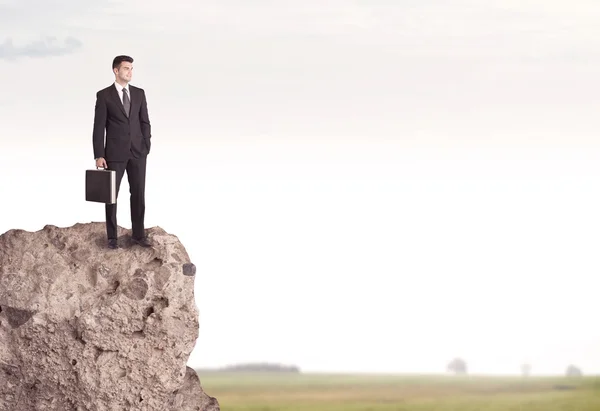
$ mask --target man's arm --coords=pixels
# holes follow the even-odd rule
[[[107,118],[107,108],[106,103],[102,95],[98,91],[96,98],[94,121],[93,128],[93,146],[94,158],[96,159],[105,157],[105,146],[104,144],[105,130]]]
[[[148,147],[148,153],[150,152],[151,140],[150,141],[151,135],[151,127],[149,118],[146,98],[144,89],[142,91],[142,99],[140,113],[140,122],[142,134],[146,140]]]

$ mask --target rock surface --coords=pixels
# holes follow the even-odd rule
[[[105,223],[90,223],[64,228],[49,225],[38,231],[10,230],[0,236],[0,410],[36,411],[41,410],[82,411],[216,411],[220,409],[217,400],[204,393],[196,374],[186,363],[198,336],[198,312],[194,298],[195,267],[190,261],[186,250],[176,237],[157,227],[146,230],[154,247],[146,248],[131,244],[130,231],[120,228],[120,249],[114,250],[106,248]]]

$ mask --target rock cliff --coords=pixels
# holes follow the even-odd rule
[[[129,230],[119,228],[121,248],[114,250],[106,248],[105,223],[87,223],[64,228],[48,225],[38,231],[10,230],[0,236],[0,410],[14,411],[55,410],[68,411],[219,411],[218,401],[204,393],[197,374],[185,365],[198,337],[198,312],[194,298],[195,269],[184,247],[176,237],[157,227],[146,230],[154,246],[146,249],[132,244]]]

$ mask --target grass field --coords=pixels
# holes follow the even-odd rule
[[[519,410],[544,411],[600,411],[600,377],[573,379],[546,377],[531,377],[526,379],[518,377],[392,376],[284,374],[257,374],[199,372],[203,388],[208,394],[217,398],[223,411],[393,411],[515,411]]]

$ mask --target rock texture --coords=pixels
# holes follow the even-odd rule
[[[157,227],[146,230],[154,245],[150,249],[131,244],[130,231],[121,228],[120,249],[112,250],[106,248],[105,223],[90,223],[64,228],[49,225],[38,231],[10,230],[0,236],[0,410],[36,411],[41,410],[82,411],[219,411],[218,401],[204,393],[196,373],[185,365],[198,337],[198,312],[194,299],[195,266],[190,262],[186,250],[176,237]]]

